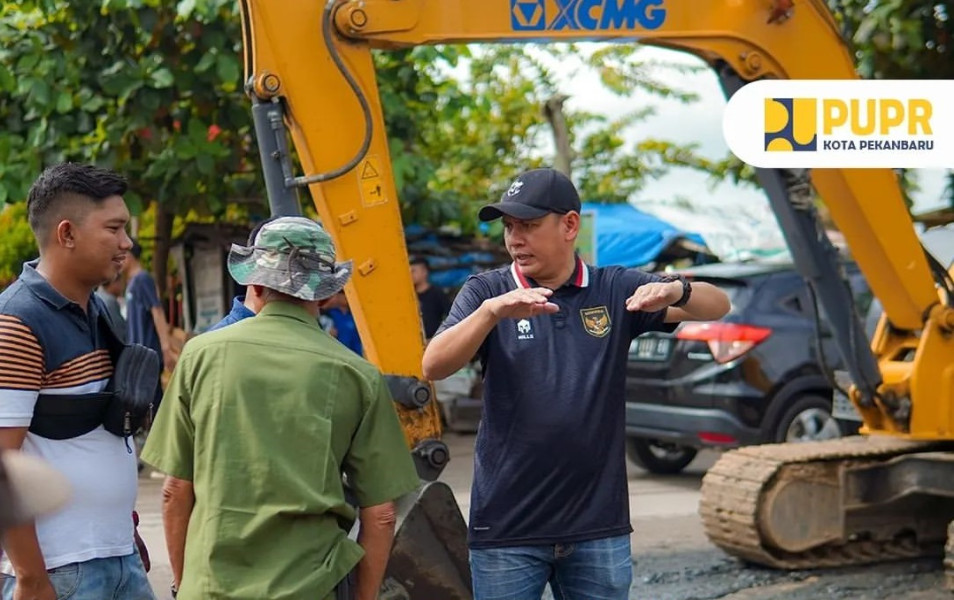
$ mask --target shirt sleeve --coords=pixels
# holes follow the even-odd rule
[[[140,458],[159,471],[176,478],[189,481],[193,481],[194,465],[195,427],[191,412],[192,395],[189,383],[193,372],[193,361],[187,345],[173,374],[159,407]]]
[[[470,275],[454,299],[448,314],[436,332],[435,336],[457,324],[478,309],[484,301],[494,296],[484,280],[476,275]],[[487,343],[486,338],[478,350],[477,355],[481,360],[485,359]]]
[[[452,304],[450,299],[445,291],[441,289],[437,288],[439,295],[440,302],[439,302],[441,317],[442,320],[449,314]]]
[[[147,273],[143,272],[135,280],[134,294],[138,296],[144,305],[150,309],[154,308],[161,307],[161,303],[154,280]]]
[[[32,420],[34,409],[42,383],[44,368],[44,356],[42,347],[31,329],[18,318],[10,315],[0,315],[0,427],[28,427]]]
[[[369,402],[351,442],[343,467],[360,506],[368,507],[394,500],[416,489],[420,482],[388,389],[381,376],[375,383]]]
[[[630,336],[635,337],[643,333],[654,331],[672,333],[680,323],[665,323],[668,307],[654,312],[638,311],[632,315]],[[637,269],[627,269],[622,278],[625,287],[624,292],[624,301],[632,295],[638,287],[648,283],[663,281],[660,276]]]

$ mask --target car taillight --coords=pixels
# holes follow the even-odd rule
[[[744,354],[763,341],[771,334],[771,329],[743,324],[715,322],[688,322],[683,325],[676,334],[677,339],[687,340],[706,341],[714,360],[719,363],[726,363]]]
[[[699,432],[697,435],[700,441],[710,444],[717,445],[728,445],[737,444],[737,439],[733,436],[727,434],[712,432]]]

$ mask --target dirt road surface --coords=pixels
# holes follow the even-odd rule
[[[631,465],[629,473],[631,514],[634,529],[633,540],[634,579],[631,598],[643,600],[815,600],[826,599],[849,600],[954,600],[954,595],[944,591],[940,560],[907,561],[860,568],[792,573],[745,565],[727,556],[707,541],[697,514],[701,480],[705,470],[715,462],[716,454],[703,452],[683,474],[673,477],[657,477]],[[161,479],[147,475],[141,479],[139,503],[142,534],[150,550],[153,565],[150,578],[160,600],[168,599],[171,575],[161,527]],[[445,439],[450,447],[452,459],[441,478],[454,490],[465,519],[468,511],[473,452],[473,436],[449,434]]]

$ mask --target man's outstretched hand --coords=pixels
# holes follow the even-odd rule
[[[628,311],[635,312],[639,311],[650,312],[658,311],[668,307],[682,299],[683,285],[678,281],[671,282],[654,282],[641,285],[635,291],[626,301],[626,307]]]
[[[554,291],[546,288],[533,288],[529,289],[517,289],[489,300],[488,306],[493,314],[497,319],[512,318],[528,318],[542,314],[550,314],[558,312],[559,308],[556,304],[549,301]]]

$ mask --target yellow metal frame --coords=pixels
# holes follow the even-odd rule
[[[354,260],[358,271],[347,291],[369,359],[388,374],[421,377],[422,338],[416,297],[410,280],[403,231],[370,50],[455,42],[545,42],[595,40],[642,43],[690,52],[714,67],[723,61],[744,78],[849,79],[858,77],[832,17],[821,0],[641,0],[642,7],[666,10],[666,21],[656,29],[513,31],[511,0],[331,0],[336,35],[331,43],[358,82],[372,109],[373,134],[367,155],[352,172],[310,188],[321,218],[332,233],[343,257]],[[912,399],[910,430],[901,432],[885,406],[861,407],[866,429],[923,439],[949,439],[954,428],[950,406],[954,393],[954,344],[950,335],[954,320],[950,310],[938,304],[938,296],[894,174],[889,170],[814,170],[811,176],[887,316],[873,343],[884,378],[882,396]],[[281,97],[287,104],[293,142],[306,173],[329,171],[346,163],[358,149],[365,134],[364,117],[355,96],[332,61],[321,33],[325,3],[299,0],[242,0],[247,77],[260,95]],[[434,402],[422,411],[400,410],[411,443],[441,433]],[[545,0],[550,15],[567,3]],[[914,349],[914,360],[903,359],[897,349]],[[578,0],[595,11],[600,0]],[[267,75],[278,89],[262,89]]]

